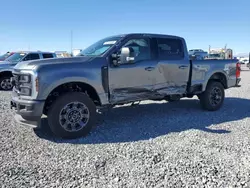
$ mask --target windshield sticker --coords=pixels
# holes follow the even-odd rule
[[[112,45],[116,43],[116,41],[107,41],[102,44],[104,45]]]

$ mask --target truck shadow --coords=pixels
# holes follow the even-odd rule
[[[115,108],[98,116],[98,124],[87,137],[71,140],[59,139],[54,137],[48,129],[34,132],[41,138],[54,142],[59,143],[84,144],[115,143],[141,141],[150,139],[176,132],[180,132],[192,129],[208,132],[212,134],[225,134],[230,133],[230,131],[216,128],[216,124],[224,123],[228,123],[229,125],[233,125],[235,121],[249,117],[250,113],[250,100],[241,98],[231,98],[229,97],[225,99],[223,107],[218,111],[213,112],[203,111],[200,107],[199,100],[192,99],[182,100],[178,102],[168,103],[159,103],[143,104],[133,107],[123,107]],[[48,127],[46,120],[44,118],[43,123],[43,127]]]

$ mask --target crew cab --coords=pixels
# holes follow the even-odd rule
[[[56,54],[51,52],[31,51],[23,51],[19,52],[15,52],[7,58],[4,61],[0,62],[0,90],[10,90],[14,87],[13,86],[11,82],[12,73],[12,68],[18,63],[23,61],[27,61],[41,59],[51,58],[55,58],[56,56]]]
[[[225,94],[224,90],[233,87],[239,87],[240,77],[240,64],[235,59],[225,60],[190,60],[185,40],[181,37],[171,35],[139,33],[119,35],[103,38],[81,52],[80,57],[62,58],[23,62],[16,65],[13,70],[14,80],[14,86],[12,94],[11,107],[15,109],[15,120],[20,124],[32,127],[36,129],[45,126],[49,126],[54,135],[63,138],[75,138],[87,135],[96,122],[96,110],[99,109],[113,107],[117,105],[139,102],[145,100],[164,100],[173,102],[182,98],[198,96],[202,108],[209,111],[214,111],[220,109],[223,104]],[[41,124],[41,115],[47,116],[48,120],[48,125]]]

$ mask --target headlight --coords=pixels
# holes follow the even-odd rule
[[[38,79],[37,72],[33,70],[21,70],[15,71],[15,68],[13,72],[12,71],[14,82],[15,90],[21,98],[26,99],[36,99],[36,98],[38,94]]]
[[[21,95],[30,96],[31,94],[31,88],[27,88],[29,87],[25,88],[27,87],[21,87],[20,89],[20,93]]]
[[[22,83],[30,83],[31,79],[30,75],[20,75],[19,82]]]
[[[20,74],[19,77],[19,93],[22,95],[27,96],[31,96],[32,92],[32,84],[31,75],[29,74]]]

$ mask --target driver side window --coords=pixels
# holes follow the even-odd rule
[[[149,39],[130,39],[126,44],[121,47],[128,47],[133,49],[134,56],[135,58],[134,62],[143,61],[143,60],[147,60],[151,59],[150,47],[149,43]]]

